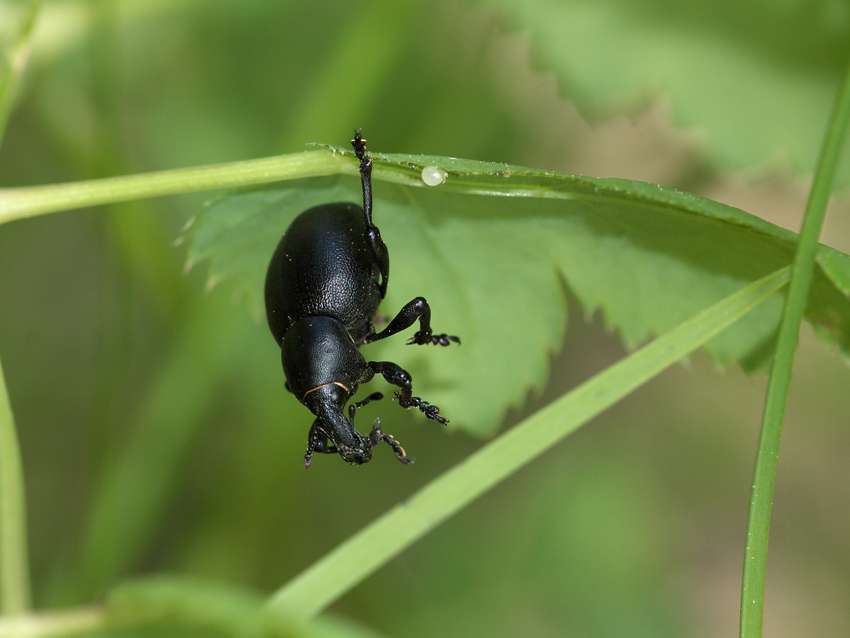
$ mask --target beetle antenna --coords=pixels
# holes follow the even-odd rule
[[[363,195],[363,205],[366,221],[366,225],[367,229],[375,228],[372,222],[372,191],[371,184],[372,158],[366,155],[366,141],[362,136],[362,130],[355,131],[354,138],[351,142],[354,149],[355,154],[360,161],[359,171],[361,176]]]

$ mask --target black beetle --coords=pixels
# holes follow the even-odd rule
[[[286,231],[271,259],[265,282],[265,302],[269,327],[282,352],[282,361],[287,387],[316,417],[310,430],[304,464],[309,469],[314,452],[338,454],[354,466],[371,460],[373,447],[383,440],[391,446],[400,462],[410,463],[401,445],[390,435],[383,433],[378,419],[368,436],[364,437],[353,428],[355,409],[384,396],[376,392],[348,407],[348,417],[344,413],[345,405],[361,385],[381,373],[387,382],[400,388],[395,394],[402,408],[419,408],[429,419],[445,424],[439,408],[412,395],[410,374],[395,363],[367,361],[359,350],[360,346],[391,336],[409,327],[418,319],[420,328],[407,343],[448,346],[451,342],[460,343],[460,338],[444,334],[434,335],[430,325],[431,309],[424,298],[418,297],[409,302],[381,332],[376,332],[373,322],[386,291],[389,273],[388,250],[372,220],[371,170],[373,161],[365,152],[366,142],[358,131],[351,143],[359,160],[363,194],[363,207],[350,203],[332,203],[314,207],[300,214]]]

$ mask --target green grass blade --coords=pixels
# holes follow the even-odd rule
[[[42,0],[31,0],[21,24],[15,41],[0,70],[0,144],[1,146],[16,93],[17,86],[26,66],[29,56],[32,35],[42,2]]]
[[[17,615],[26,611],[30,604],[30,584],[28,564],[26,513],[25,506],[25,495],[22,464],[12,411],[1,364],[0,365],[0,612],[4,615]]]
[[[813,273],[816,249],[850,114],[850,65],[848,67],[823,147],[802,226],[787,299],[784,309],[767,393],[751,492],[743,573],[740,626],[739,630],[741,638],[756,638],[762,636],[763,606],[766,560],[770,517],[782,423],[793,361]]]
[[[782,287],[788,280],[790,269],[786,267],[751,284],[698,314],[525,420],[425,487],[412,497],[343,543],[274,594],[269,603],[269,610],[312,618],[366,577],[454,513],[575,430],[741,317]]]

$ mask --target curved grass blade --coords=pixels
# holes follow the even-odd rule
[[[563,438],[705,342],[765,300],[787,283],[790,271],[787,266],[747,286],[693,317],[541,410],[482,448],[466,460],[433,481],[409,499],[343,543],[274,594],[268,603],[269,611],[309,618],[315,616],[354,586],[460,509],[550,448]]]

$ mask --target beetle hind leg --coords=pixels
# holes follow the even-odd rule
[[[423,345],[427,344],[444,346],[449,346],[451,342],[457,343],[459,346],[461,342],[459,337],[445,334],[435,335],[431,335],[427,340],[423,340],[423,338],[418,331],[417,333],[406,342],[407,345]]]
[[[460,344],[460,338],[445,334],[434,335],[430,324],[431,314],[431,309],[426,299],[418,296],[406,304],[389,324],[381,331],[366,338],[366,343],[370,343],[393,335],[410,327],[418,320],[420,329],[408,340],[408,344],[424,345],[429,344],[447,346],[452,342]]]

